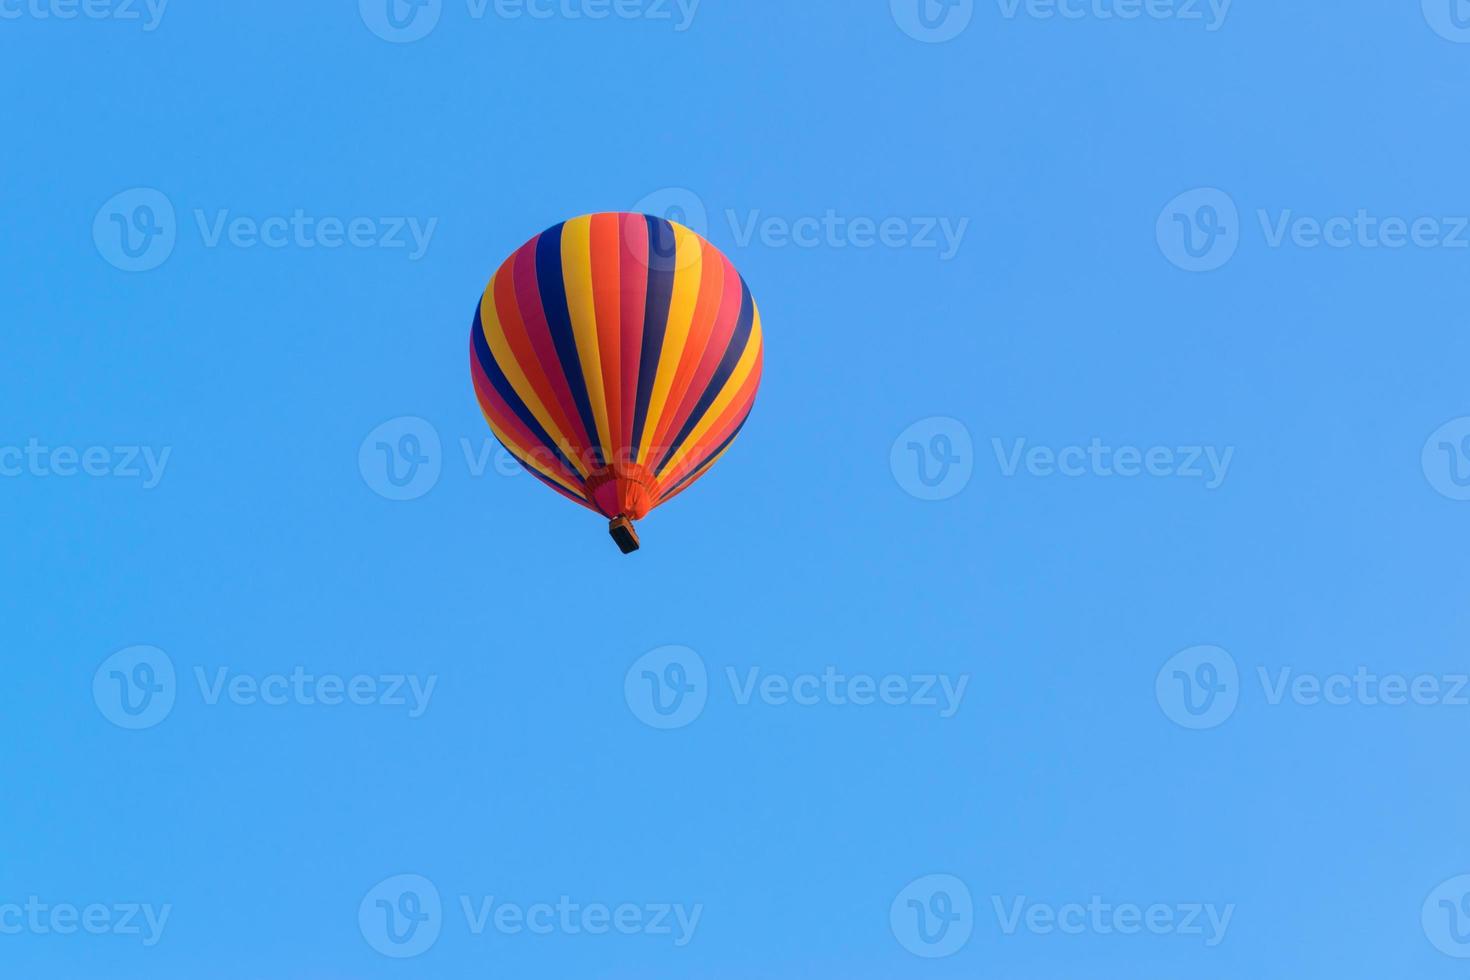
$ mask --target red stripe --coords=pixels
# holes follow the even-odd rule
[[[692,384],[715,334],[726,281],[739,276],[725,257],[711,245],[701,240],[702,266],[700,286],[689,336],[670,391],[671,395],[651,445],[661,447],[681,431],[685,422],[697,403],[705,386]],[[655,453],[653,459],[659,459],[661,454]]]
[[[590,234],[591,272],[605,403],[608,422],[610,444],[607,448],[613,460],[620,458],[621,451],[626,448],[621,407],[621,364],[622,352],[619,331],[621,323],[619,239],[621,232],[618,216],[614,214],[598,214],[591,217]]]
[[[726,440],[751,410],[760,383],[763,366],[763,345],[757,353],[755,365],[731,402],[698,443],[689,445],[687,453],[677,466],[667,470],[658,476],[658,492],[660,496],[679,483],[703,458]]]
[[[630,442],[634,429],[648,279],[648,240],[647,225],[643,215],[624,214],[619,216],[622,233],[619,237],[619,276],[621,300],[620,320],[621,326],[621,383],[620,387],[622,431]],[[637,448],[621,446],[617,448]]]
[[[668,437],[670,441],[680,433],[713,378],[729,346],[739,321],[743,298],[742,280],[732,266],[726,269],[710,340],[681,398],[679,407],[680,427],[670,429]]]
[[[506,448],[523,460],[535,459],[544,463],[551,471],[571,485],[584,489],[580,476],[567,468],[550,448],[542,445],[495,389],[476,358],[472,358],[472,370],[474,385],[481,407],[510,441]]]
[[[593,444],[583,427],[572,396],[571,390],[560,363],[541,302],[536,265],[536,250],[541,236],[537,235],[512,257],[514,289],[517,306],[521,313],[527,335],[553,395],[552,403],[560,406],[561,414],[557,416],[558,425],[585,462],[587,452]]]
[[[494,279],[495,294],[492,299],[502,332],[511,350],[512,357],[525,375],[532,389],[545,407],[555,425],[564,432],[571,433],[576,431],[569,423],[528,336],[517,300],[514,271],[518,251],[504,263]]]

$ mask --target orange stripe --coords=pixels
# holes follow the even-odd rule
[[[599,214],[592,217],[591,238],[591,253],[594,302],[611,446],[606,447],[612,454],[610,461],[620,458],[627,446],[623,428],[621,353],[621,334],[620,222],[617,214]]]
[[[529,252],[528,261],[534,262],[534,239],[532,244],[524,247],[508,259],[494,278],[494,307],[503,335],[510,347],[514,359],[521,368],[553,424],[554,430],[549,432],[569,459],[580,468],[582,464],[578,445],[580,428],[572,425],[561,400],[531,342],[518,298],[514,264]]]
[[[726,275],[735,275],[724,256],[706,242],[702,242],[704,272],[688,341],[682,355],[672,389],[680,394],[661,418],[652,444],[661,449],[679,432],[703,391],[703,386],[695,387],[693,383],[715,331]]]
[[[761,379],[763,364],[763,349],[758,353],[754,367],[742,383],[739,391],[714,424],[703,434],[692,440],[694,446],[681,454],[682,458],[658,477],[658,495],[662,494],[678,484],[697,462],[725,440],[749,413],[753,405]]]

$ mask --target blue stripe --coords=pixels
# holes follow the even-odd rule
[[[508,378],[497,363],[486,339],[481,314],[481,307],[476,304],[472,333],[477,360],[493,387],[518,419],[525,425],[534,439],[564,465],[568,474],[575,478],[578,471],[565,456],[556,442],[541,426],[529,408],[515,391]],[[506,445],[506,449],[530,472],[540,476],[518,453],[515,447]]]
[[[584,500],[588,499],[583,492],[575,488],[569,489],[556,483],[537,470],[529,467],[525,467],[528,473],[546,485],[559,492],[565,493],[569,493],[574,497]]]
[[[735,428],[731,435],[716,448],[700,460],[698,464],[691,469],[689,473],[676,484],[661,495],[656,503],[660,503],[687,485],[699,475],[703,467],[727,448],[739,434],[749,418],[749,410],[746,415]]]
[[[636,454],[641,444],[670,312],[676,265],[676,241],[672,225],[665,220],[645,215],[649,236],[649,266],[636,405],[631,447]]]
[[[536,250],[536,271],[541,304],[567,385],[571,393],[589,443],[586,447],[577,447],[588,451],[597,468],[605,465],[586,383],[582,370],[571,322],[561,260],[561,241],[565,223],[560,223],[541,235]]]
[[[711,379],[678,435],[674,438],[654,468],[655,474],[660,474],[671,457],[684,442],[704,417],[710,406],[720,394],[744,353],[753,333],[754,303],[748,287],[742,278],[742,305],[738,320],[729,345]]]

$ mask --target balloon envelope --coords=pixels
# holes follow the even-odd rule
[[[627,551],[638,546],[630,524],[689,487],[728,449],[749,415],[761,377],[763,345],[760,318],[750,290],[729,260],[694,231],[661,218],[631,213],[601,213],[570,219],[532,238],[501,264],[484,292],[472,325],[470,359],[475,388],[482,411],[498,439],[531,473],[554,490],[612,520],[614,535]],[[621,525],[632,538],[631,548],[617,533]]]

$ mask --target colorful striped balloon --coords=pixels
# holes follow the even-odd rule
[[[570,219],[532,238],[501,265],[487,285],[471,328],[471,369],[480,406],[498,440],[536,477],[565,496],[609,518],[612,535],[626,554],[639,546],[632,523],[692,485],[727,450],[746,421],[760,383],[763,350],[760,317],[748,286],[726,257],[691,229],[656,217],[629,213],[601,213]]]

